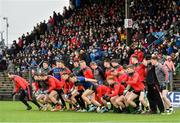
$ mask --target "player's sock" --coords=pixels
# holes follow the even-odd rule
[[[72,109],[72,104],[69,104],[69,109]]]
[[[23,104],[24,104],[28,107],[32,107],[26,102],[28,101],[22,100]]]
[[[37,101],[33,100],[32,101],[39,109],[42,108]]]
[[[60,96],[60,99],[62,103],[62,106],[63,108],[67,106],[66,105],[64,99],[63,100],[62,96]]]
[[[56,104],[55,103],[51,103],[52,107],[55,107]]]
[[[168,109],[166,109],[166,112],[169,113],[171,111]]]
[[[77,101],[75,104],[75,107],[80,107],[80,106]]]

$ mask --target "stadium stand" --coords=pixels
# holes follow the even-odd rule
[[[81,59],[85,60],[88,64],[92,61],[102,61],[106,58],[114,59],[112,58],[120,59],[121,64],[128,64],[130,56],[134,53],[135,48],[140,47],[145,54],[151,54],[155,52],[162,55],[171,55],[176,67],[180,63],[179,52],[179,42],[180,12],[179,1],[163,0],[162,1],[156,0],[134,0],[134,6],[131,7],[131,16],[134,22],[133,28],[131,33],[132,41],[132,45],[127,47],[125,43],[126,37],[124,26],[124,0],[88,0],[83,2],[79,8],[64,8],[63,14],[53,12],[53,16],[50,16],[49,20],[41,22],[35,26],[33,31],[31,33],[23,34],[18,40],[13,42],[11,48],[3,49],[2,54],[5,58],[0,67],[6,66],[6,62],[12,61],[15,66],[15,70],[19,72],[27,71],[28,67],[26,63],[28,63],[35,66],[43,60],[47,60],[52,66],[57,59],[63,59],[68,67],[72,69],[72,60]],[[11,91],[12,87],[7,78],[1,76],[0,80],[1,84],[0,91],[0,95],[8,95]],[[180,82],[179,73],[178,71],[174,83],[174,89],[177,90],[180,88]]]

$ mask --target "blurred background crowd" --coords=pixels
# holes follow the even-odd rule
[[[57,60],[64,60],[64,62],[68,68],[73,69],[73,61],[85,60],[88,66],[92,60],[100,64],[107,58],[112,59],[118,59],[121,65],[129,63],[129,59],[132,54],[138,54],[139,58],[144,57],[148,54],[152,54],[153,53],[158,55],[163,64],[169,56],[172,60],[176,68],[176,71],[179,71],[180,65],[180,59],[179,55],[180,51],[179,46],[180,48],[180,0],[134,0],[130,8],[131,17],[134,23],[130,33],[131,39],[131,45],[127,46],[126,43],[126,32],[124,26],[125,13],[124,0],[90,0],[82,1],[80,6],[75,6],[74,1],[72,0],[69,8],[64,7],[63,15],[54,11],[52,16],[49,17],[49,20],[45,20],[37,24],[32,32],[28,32],[20,36],[18,40],[14,40],[12,45],[8,48],[6,47],[0,50],[0,71],[7,70],[17,72],[24,72],[28,70],[29,65],[34,66],[38,66],[43,61],[48,61],[49,67],[53,68],[54,65]]]

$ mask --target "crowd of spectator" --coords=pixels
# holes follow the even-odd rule
[[[180,29],[179,30],[180,12],[180,0],[173,1],[171,0],[134,0],[134,4],[130,7],[131,17],[134,22],[133,28],[131,31],[132,46],[126,46],[126,33],[124,27],[125,4],[124,0],[87,0],[87,2],[82,3],[80,8],[69,7],[69,8],[64,7],[63,14],[53,12],[53,16],[50,16],[48,21],[41,22],[36,25],[31,33],[24,34],[16,41],[14,41],[10,48],[3,49],[0,53],[0,69],[3,70],[8,68],[17,71],[24,71],[28,69],[28,64],[32,66],[37,66],[43,60],[48,61],[52,68],[56,60],[62,59],[70,69],[73,65],[73,61],[78,60],[85,60],[89,66],[90,61],[96,61],[100,63],[106,58],[115,59],[119,59],[120,64],[128,64],[130,56],[132,55],[137,48],[145,54],[157,52],[163,59],[163,55],[171,55],[174,62],[178,64],[180,60],[179,55],[179,38],[178,40]],[[153,39],[149,39],[151,32],[166,32],[161,42],[153,43]]]

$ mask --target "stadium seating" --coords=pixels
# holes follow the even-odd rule
[[[10,98],[11,95],[13,90],[13,85],[11,81],[9,79],[6,73],[2,72],[0,72],[0,99],[3,100]]]
[[[148,39],[152,36],[156,40],[158,35],[150,32],[158,32],[171,29],[171,25],[179,19],[178,13],[179,11],[174,8],[170,0],[165,4],[166,0],[162,0],[165,5],[163,7],[160,0],[154,0],[153,3],[149,0],[134,0],[135,5],[132,8],[132,18],[135,23],[133,27],[132,34],[132,39],[133,43],[129,51],[125,47],[124,42],[126,39],[126,34],[123,27],[124,11],[124,1],[120,0],[97,0],[101,3],[99,3],[95,0],[91,0],[91,4],[82,5],[82,7],[74,10],[70,9],[65,9],[64,13],[61,15],[54,13],[53,18],[51,18],[46,22],[42,22],[35,27],[32,33],[28,33],[19,38],[19,43],[13,42],[12,48],[8,49],[6,52],[9,59],[14,59],[16,64],[17,68],[21,70],[28,67],[24,63],[24,61],[28,62],[33,65],[38,64],[42,60],[47,60],[52,65],[56,59],[62,59],[66,60],[67,66],[72,66],[68,63],[73,59],[74,52],[82,50],[86,54],[79,54],[87,61],[88,57],[91,61],[104,59],[104,57],[121,59],[120,60],[122,64],[127,63],[131,54],[135,47],[134,46],[140,43],[145,53],[152,52],[160,50],[160,54],[170,48],[169,46],[173,47],[175,43],[174,37],[168,34],[168,39],[161,45],[157,45],[152,47],[151,51],[146,52],[148,45],[152,43],[152,40]],[[12,84],[7,77],[7,76],[0,72],[0,98],[4,98],[5,95],[9,96],[12,90]],[[177,90],[180,88],[180,79],[175,75],[174,82],[174,89]],[[176,33],[176,29],[172,29],[172,33]],[[151,34],[148,38],[145,36]],[[157,43],[162,40],[157,40]],[[94,48],[96,51],[91,50]],[[90,56],[85,57],[87,54]],[[176,13],[175,15],[171,13]],[[166,16],[167,13],[168,19]]]

